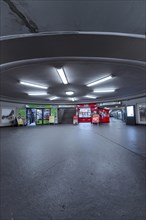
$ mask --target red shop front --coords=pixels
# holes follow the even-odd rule
[[[84,122],[88,122],[92,123],[91,122],[93,111],[97,110],[96,103],[91,103],[87,104],[78,104],[76,107],[76,114],[78,117],[78,121],[79,123]]]
[[[100,122],[103,123],[108,123],[109,121],[109,111],[108,109],[100,108],[96,106],[96,103],[91,103],[87,104],[78,104],[76,107],[76,114],[78,117],[78,121],[79,123],[84,122],[90,122],[91,124],[92,119],[92,115],[97,114],[101,115],[100,116]]]

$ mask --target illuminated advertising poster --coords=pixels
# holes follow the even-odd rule
[[[99,123],[99,115],[98,114],[94,114],[92,117],[92,123],[95,124]]]
[[[54,116],[54,122],[55,124],[58,123],[58,118],[57,113],[58,115],[57,108],[55,107],[53,108],[51,108],[51,116]],[[49,120],[49,122],[50,122],[50,121]]]
[[[108,109],[98,108],[98,112],[100,117],[100,122],[103,123],[109,123],[110,122],[109,115],[109,110]]]
[[[2,110],[1,123],[5,125],[14,125],[15,119],[15,110],[14,109],[6,108],[2,108]]]
[[[127,106],[127,117],[134,117],[134,106]]]
[[[26,125],[26,109],[22,108],[20,109],[18,109],[17,112],[17,119],[18,125]]]
[[[49,116],[49,122],[50,124],[54,124],[55,122],[54,118],[55,120],[54,116]]]

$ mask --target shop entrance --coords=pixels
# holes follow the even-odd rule
[[[51,109],[44,109],[40,108],[36,109],[32,108],[27,108],[26,111],[27,122],[27,126],[31,126],[42,125],[49,124],[49,118],[51,114]]]

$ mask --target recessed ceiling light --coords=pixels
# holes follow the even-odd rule
[[[49,95],[45,92],[31,92],[27,94],[30,96],[38,96]]]
[[[20,84],[29,86],[38,88],[47,89],[48,89],[48,87],[43,85],[36,84],[28,82],[22,81],[20,81]]]
[[[68,84],[68,82],[65,74],[63,69],[62,68],[58,68],[57,70],[59,75],[61,79],[64,84]]]
[[[68,91],[67,90],[66,95],[73,95],[75,93],[72,91]]]
[[[88,87],[93,86],[97,84],[101,83],[112,78],[111,74],[110,76],[106,77],[103,78],[88,84],[87,85]]]
[[[54,100],[58,98],[59,97],[51,97],[48,99],[53,100]]]
[[[84,96],[87,98],[96,99],[96,96],[88,95]]]
[[[115,89],[108,89],[98,90],[99,89],[95,90],[92,92],[99,93],[106,93],[115,92]]]

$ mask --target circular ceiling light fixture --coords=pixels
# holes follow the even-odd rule
[[[73,95],[75,93],[72,91],[68,91],[67,90],[66,95]]]

